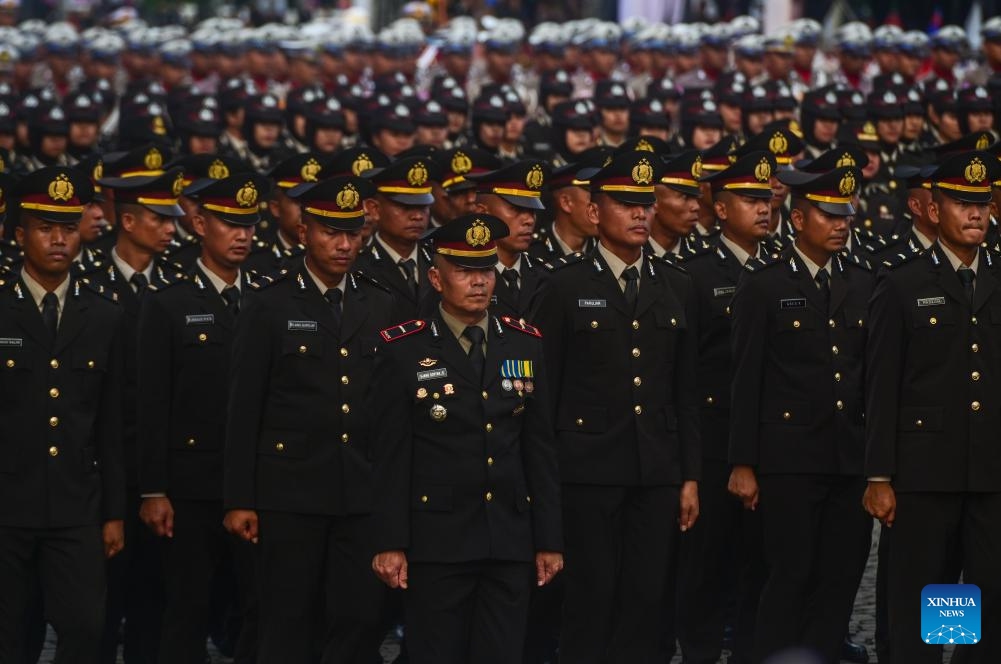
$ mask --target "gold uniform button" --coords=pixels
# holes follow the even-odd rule
[[[58,369],[59,367],[59,361],[56,359],[52,359],[50,362],[50,367],[54,369]]]
[[[834,355],[838,355],[839,353],[839,348],[836,346],[832,346],[832,352]]]
[[[429,499],[427,495],[422,495],[420,499],[422,503],[427,503]]]
[[[15,361],[9,358],[6,362],[6,366],[9,368],[14,368],[15,366]]]
[[[594,329],[598,328],[599,325],[597,321],[592,321],[590,322],[590,326],[593,330]]]
[[[530,503],[532,502],[532,498],[529,494],[527,497],[526,495],[526,502]]]
[[[634,377],[633,382],[634,386],[638,387],[642,385],[642,381],[641,377],[636,376],[638,377]]]
[[[636,415],[641,415],[643,411],[642,406],[638,405],[634,406],[634,411]]]
[[[579,426],[583,426],[584,422],[585,421],[581,418],[577,418],[575,422],[576,425]]]
[[[919,428],[922,428],[924,423],[923,422],[923,421],[919,419],[915,421],[915,426]]]
[[[340,380],[343,385],[348,385],[350,381],[349,382],[349,377],[345,375],[346,376],[342,376]]]
[[[488,399],[488,393],[487,391],[483,391],[481,394],[481,395],[484,400]]]
[[[859,319],[857,322],[858,326],[860,327],[864,327],[864,321],[863,319]]]
[[[714,402],[714,398],[711,396],[707,396],[704,402],[708,405],[712,405]]]
[[[840,373],[841,372],[835,372],[834,377],[834,378],[836,382],[840,382],[842,377]]]
[[[975,343],[971,345],[971,350],[974,354],[979,352],[979,344]]]
[[[308,349],[306,345],[303,345],[299,346],[298,351],[301,355],[302,354],[306,353]]]
[[[673,317],[670,321],[670,323],[672,327],[676,327],[677,325],[677,320],[674,318]]]
[[[841,399],[836,402],[836,407],[839,411],[844,409],[844,403]]]
[[[485,498],[487,502],[489,502],[493,500],[493,493],[488,491],[485,495]]]
[[[284,452],[285,446],[283,442],[277,442],[275,446],[276,451],[280,452]]]
[[[494,461],[492,457],[488,457],[487,460],[487,464],[488,466],[492,466],[494,463]]]
[[[793,322],[793,327],[798,329],[799,327],[800,329],[801,325],[800,321],[796,320],[794,321]]]
[[[829,327],[833,329],[834,328],[836,328],[836,322],[832,319],[830,319],[829,322]]]
[[[54,416],[49,419],[49,423],[51,427],[57,427],[59,424],[59,418],[55,416]]]
[[[493,429],[493,425],[491,423],[487,423],[485,426],[485,428],[486,432],[490,433]]]
[[[973,401],[971,404],[971,409],[975,412],[979,411],[981,407],[981,405],[979,401]]]
[[[731,310],[730,306],[727,306],[725,309],[725,313],[728,315],[730,315],[731,314]]]
[[[639,321],[637,320],[633,320],[632,323],[632,328],[635,330],[639,329],[640,325]]]
[[[976,316],[973,316],[971,319],[971,323],[974,325],[976,325],[978,324],[978,320]]]
[[[57,398],[60,396],[60,392],[58,388],[54,387],[49,389],[49,396],[52,398]]]
[[[207,341],[208,336],[204,333],[202,333],[198,335],[198,337],[199,341],[203,342]]]
[[[971,379],[976,382],[977,380],[978,382],[981,376],[980,372],[974,370],[971,374]]]
[[[196,442],[194,438],[189,438],[186,442],[187,445],[190,446],[194,446]]]
[[[640,357],[641,353],[640,349],[638,348],[633,348],[631,352],[632,356],[636,358]]]
[[[787,421],[791,419],[791,413],[789,412],[783,412],[782,417],[784,420],[788,420]]]
[[[48,451],[49,455],[52,457],[57,457],[59,453],[59,449],[55,446],[51,446]]]
[[[347,433],[343,433],[341,437],[342,444],[343,443],[348,443],[349,441],[349,434]]]
[[[87,363],[87,367],[91,369],[92,369],[95,367],[95,363],[93,360],[89,360]]]
[[[342,412],[342,413],[346,414],[350,413],[350,408],[349,404],[343,404],[341,408]]]
[[[342,347],[339,351],[341,356],[346,358],[349,354],[349,353],[347,348]]]
[[[930,317],[929,320],[929,324],[933,326],[938,324],[936,323],[938,322],[936,317]]]

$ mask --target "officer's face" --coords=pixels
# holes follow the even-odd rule
[[[770,204],[770,208],[773,210],[780,208],[784,203],[790,191],[789,187],[781,182],[774,176],[770,178],[770,185],[772,194]]]
[[[130,242],[137,247],[151,254],[160,254],[168,248],[176,230],[174,218],[156,213],[145,208],[136,207],[135,211],[128,211],[123,213],[120,218],[122,229],[126,231]]]
[[[44,155],[52,159],[57,158],[65,152],[67,144],[67,136],[62,136],[47,135],[42,138],[40,146],[40,152]]]
[[[898,65],[899,73],[909,79],[913,79],[920,70],[924,62],[923,58],[917,57],[907,54],[901,54],[898,60]]]
[[[578,154],[594,146],[595,142],[594,134],[589,129],[567,129],[565,133],[566,137],[566,143],[569,154]]]
[[[704,150],[713,146],[718,143],[722,136],[722,129],[715,127],[697,126],[693,129],[692,138],[692,143],[691,148],[699,150]]]
[[[796,244],[806,255],[813,255],[817,254],[830,255],[842,250],[846,246],[850,224],[848,216],[833,215],[823,211],[811,204],[803,206],[802,210],[796,207],[792,210],[790,219],[797,232],[796,239]]]
[[[290,243],[295,243],[299,235],[299,228],[301,216],[301,210],[299,204],[294,200],[290,198],[279,188],[275,188],[275,194],[269,202],[269,209],[273,217],[277,220],[279,228],[282,233]]]
[[[429,281],[432,286],[441,296],[442,306],[445,311],[458,317],[478,320],[487,311],[496,281],[496,273],[493,266],[484,268],[470,268],[458,266],[436,256],[435,265],[428,271]]]
[[[933,224],[937,224],[939,236],[945,245],[967,249],[978,247],[984,240],[989,219],[989,204],[967,203],[937,192],[928,208],[929,218]]]
[[[103,211],[100,205],[94,202],[90,202],[84,207],[84,211],[79,226],[81,242],[85,244],[97,240],[106,224]]]
[[[521,139],[526,121],[525,115],[512,113],[505,124],[503,140],[510,143],[517,143]]]
[[[721,192],[717,196],[713,207],[717,218],[722,222],[723,233],[736,241],[746,243],[763,240],[769,234],[771,216],[770,199],[757,198],[739,195],[729,192]]]
[[[735,133],[739,131],[741,127],[741,108],[737,105],[723,102],[719,104],[719,111],[724,125],[723,129],[729,133]]]
[[[698,220],[699,204],[697,196],[689,196],[664,185],[657,185],[655,188],[656,202],[654,206],[653,223],[672,237],[679,238],[687,235],[693,231]]]
[[[216,137],[208,136],[203,136],[191,135],[188,140],[188,146],[191,154],[205,154],[216,153],[218,146],[218,141]]]
[[[366,213],[371,217],[377,228],[380,235],[388,239],[408,246],[418,241],[428,226],[430,213],[428,205],[420,205],[414,206],[397,203],[382,195],[365,201]]]
[[[968,113],[967,118],[970,133],[976,132],[992,130],[994,123],[994,117],[992,113],[988,111],[977,111]]]
[[[208,259],[206,263],[218,265],[231,269],[239,266],[250,253],[252,239],[255,231],[255,226],[240,226],[227,223],[209,213],[204,214],[196,214],[192,219],[193,230],[201,238],[202,256]]]
[[[903,128],[903,117],[897,118],[879,119],[876,124],[878,135],[882,141],[890,145],[894,145],[900,141]]]
[[[942,113],[939,119],[939,123],[938,128],[944,140],[949,141],[957,140],[962,137],[957,114],[951,111],[947,111]]]
[[[874,53],[874,58],[882,74],[891,74],[898,71],[899,67],[899,57],[896,51],[889,50],[879,50]]]
[[[353,263],[364,243],[364,238],[360,229],[352,231],[337,230],[315,220],[306,217],[302,226],[300,240],[305,246],[306,259],[311,269],[329,286],[337,284],[345,273],[349,272]]]
[[[453,194],[449,194],[447,197],[453,219],[461,215],[475,212],[477,208],[477,197],[475,189],[471,189]]]
[[[628,130],[629,122],[629,112],[627,108],[607,108],[601,110],[601,124],[604,129],[610,132],[618,134],[624,133]]]
[[[590,207],[592,217],[592,221],[596,221],[599,235],[603,244],[613,251],[617,249],[627,252],[643,247],[649,237],[650,222],[652,215],[652,206],[630,204],[621,202],[606,194],[595,194]]]
[[[478,196],[477,208],[479,212],[493,215],[499,218],[508,226],[509,232],[508,236],[497,241],[498,246],[510,252],[519,252],[526,251],[532,242],[535,225],[535,211],[513,205],[500,196],[492,194]]]
[[[281,129],[281,125],[276,123],[264,123],[258,122],[253,125],[253,133],[254,141],[260,146],[265,149],[270,149],[277,143]]]
[[[343,135],[342,129],[330,127],[316,128],[314,136],[313,147],[318,151],[322,153],[332,153],[339,148]]]
[[[505,123],[487,122],[481,122],[478,126],[478,137],[480,142],[488,148],[494,149],[501,145],[504,135]]]
[[[748,133],[753,136],[758,134],[763,130],[764,126],[773,121],[775,114],[771,111],[754,111],[746,114],[747,118]]]
[[[80,236],[78,224],[55,224],[25,214],[22,219],[22,223],[15,230],[15,239],[24,252],[24,264],[34,272],[48,277],[59,278],[69,271],[73,259],[80,251]]]
[[[464,130],[466,122],[466,116],[464,113],[453,111],[447,111],[448,123],[448,133],[452,134],[456,134],[460,133]]]
[[[389,129],[384,129],[374,132],[372,138],[374,146],[387,156],[392,158],[398,154],[413,147],[415,136],[413,133],[401,132]]]
[[[556,203],[560,209],[568,218],[575,231],[583,237],[595,237],[598,229],[589,217],[588,211],[590,204],[590,193],[586,188],[575,186],[560,188],[556,197]]]
[[[612,50],[602,49],[598,49],[592,52],[592,65],[595,72],[601,75],[606,75],[610,74],[617,64],[618,56],[616,52]]]
[[[421,145],[428,145],[440,148],[443,146],[447,138],[448,128],[437,126],[418,126],[416,136],[416,144]]]
[[[98,124],[89,122],[74,122],[69,124],[69,141],[71,145],[84,148],[91,148],[96,144],[98,136]]]
[[[839,124],[837,120],[825,119],[816,119],[813,126],[813,133],[815,141],[821,145],[829,145],[835,140]]]

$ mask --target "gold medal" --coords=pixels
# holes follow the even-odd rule
[[[437,422],[440,422],[446,419],[447,413],[447,409],[440,404],[436,404],[430,408],[430,413],[431,419]]]
[[[416,398],[420,399],[424,399],[428,396],[428,392],[426,388],[422,387],[417,389]]]
[[[445,395],[454,395],[454,386],[451,384],[444,384],[443,389]]]
[[[524,391],[530,394],[534,392],[534,383],[531,381],[526,380],[524,384]]]

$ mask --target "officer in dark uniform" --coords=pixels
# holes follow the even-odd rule
[[[893,661],[918,664],[941,662],[941,648],[919,639],[919,605],[926,605],[922,589],[926,584],[957,583],[951,559],[961,560],[964,582],[981,588],[982,626],[1001,625],[1001,573],[996,562],[1001,556],[1001,544],[992,525],[1001,517],[1001,456],[996,445],[1001,433],[998,374],[1001,361],[1001,335],[994,328],[992,312],[1001,309],[1001,265],[998,254],[981,246],[987,227],[992,182],[1001,178],[995,156],[976,150],[947,158],[932,176],[931,220],[938,225],[938,239],[928,250],[882,272],[870,308],[872,333],[866,356],[868,362],[865,475],[869,481],[864,503],[867,510],[889,527],[888,578],[890,642]],[[956,645],[954,661],[991,663],[1001,660],[1001,639],[987,631],[975,645]],[[928,634],[931,643],[943,642]]]
[[[531,588],[546,585],[563,566],[559,484],[540,331],[514,318],[488,315],[491,289],[496,279],[496,240],[508,233],[505,224],[493,216],[466,215],[433,232],[435,263],[428,275],[442,302],[430,318],[410,321],[384,330],[372,387],[371,408],[379,413],[374,434],[377,447],[377,551],[372,568],[389,586],[406,588],[408,656],[416,664],[507,664],[520,661]]]
[[[232,367],[226,437],[223,497],[228,531],[256,544],[259,597],[258,662],[310,662],[319,654],[323,663],[368,662],[378,653],[382,587],[367,568],[371,557],[369,514],[372,506],[371,459],[367,416],[384,413],[364,410],[361,401],[369,382],[379,331],[392,322],[392,296],[369,277],[350,270],[362,246],[363,199],[371,194],[369,182],[355,176],[343,176],[305,184],[288,191],[302,206],[304,257],[275,280],[264,278],[247,294],[237,324],[232,354],[241,361]]]
[[[418,318],[425,311],[433,307],[435,296],[427,277],[427,271],[431,265],[431,254],[419,241],[429,226],[429,207],[433,201],[430,180],[436,177],[432,160],[420,157],[401,158],[383,169],[370,169],[365,176],[375,185],[376,193],[365,201],[365,214],[374,220],[376,232],[370,245],[363,250],[358,258],[358,267],[387,287],[395,295],[394,318],[400,321]]]
[[[431,207],[431,225],[437,227],[448,223],[459,216],[476,212],[476,183],[465,176],[481,174],[501,168],[501,160],[489,152],[476,148],[467,146],[435,152],[433,159],[441,176],[440,180],[431,180],[432,192],[435,200]]]
[[[642,252],[649,235],[649,210],[655,201],[654,187],[662,172],[657,156],[640,150],[623,153],[589,179],[600,242],[591,256],[567,259],[551,274],[539,313],[540,328],[545,330],[546,359],[554,393],[553,407],[563,490],[564,522],[568,561],[560,650],[560,659],[576,663],[653,661],[659,649],[665,583],[680,529],[683,533],[696,521],[698,510],[697,485],[701,472],[696,395],[697,337],[696,302],[690,278],[677,267]]]
[[[597,229],[588,214],[590,200],[589,183],[585,176],[597,171],[611,153],[607,148],[593,148],[595,157],[601,156],[595,167],[590,157],[561,167],[552,172],[548,186],[549,200],[547,207],[551,219],[550,223],[539,224],[528,253],[535,258],[548,262],[578,253],[587,253],[593,249],[596,243]]]
[[[136,171],[126,170],[122,175],[100,179],[102,187],[112,190],[117,220],[116,242],[110,253],[107,267],[91,273],[88,278],[114,295],[123,308],[123,345],[125,359],[123,427],[128,506],[126,517],[126,536],[130,542],[123,556],[115,559],[110,567],[106,633],[100,662],[114,663],[121,620],[125,617],[124,646],[127,658],[138,657],[140,661],[153,662],[157,658],[163,598],[162,575],[162,545],[139,520],[138,447],[136,423],[138,357],[137,330],[140,305],[151,285],[160,288],[182,277],[183,273],[160,257],[174,236],[175,219],[183,213],[177,202],[184,182],[181,170],[144,169],[141,162]],[[148,154],[158,148],[149,148],[143,162],[158,163]]]
[[[497,279],[491,304],[499,315],[525,320],[534,320],[539,305],[544,276],[542,261],[532,258],[527,251],[532,242],[537,214],[545,208],[541,200],[542,188],[551,171],[547,163],[529,158],[490,172],[466,177],[476,183],[477,192],[477,208],[480,213],[491,215],[501,220],[508,228],[508,234],[496,238],[497,256]]]
[[[655,187],[656,202],[654,206],[647,251],[671,261],[680,261],[692,256],[703,243],[695,234],[695,228],[698,224],[700,191],[697,180],[701,175],[701,157],[697,151],[689,150],[671,159],[665,164],[663,173]]]
[[[714,663],[720,658],[724,627],[731,598],[734,610],[730,617],[735,636],[731,656],[735,662],[750,662],[763,567],[760,554],[760,522],[756,513],[745,513],[727,490],[730,468],[727,458],[729,435],[731,360],[731,300],[746,263],[773,259],[763,246],[769,231],[770,188],[754,174],[763,156],[772,167],[767,151],[748,154],[707,182],[726,182],[715,188],[715,217],[720,220],[721,233],[706,240],[708,247],[685,260],[685,270],[691,275],[698,300],[699,357],[697,391],[701,413],[702,473],[699,520],[681,542],[677,580],[677,615],[678,637],[685,660],[694,664]],[[674,186],[698,189],[698,183],[682,182],[685,172],[678,169]]]
[[[241,297],[249,282],[240,266],[248,256],[260,210],[258,202],[266,197],[267,180],[258,174],[238,173],[222,179],[202,178],[183,194],[198,205],[192,217],[193,230],[200,240],[201,254],[185,278],[159,288],[152,286],[141,308],[138,343],[138,385],[139,403],[141,520],[159,537],[168,537],[164,573],[166,592],[160,655],[161,663],[204,661],[209,618],[209,594],[217,569],[224,560],[235,561],[243,573],[242,592],[253,597],[250,546],[231,539],[221,526],[223,445],[230,350]],[[245,619],[235,658],[241,662],[254,661],[254,621]]]
[[[121,310],[90,285],[69,273],[80,242],[77,224],[93,190],[85,175],[64,167],[44,167],[25,178],[19,186],[19,223],[14,234],[25,255],[21,270],[0,275],[0,357],[4,459],[0,521],[0,570],[4,591],[0,597],[0,661],[26,661],[25,622],[39,579],[47,619],[58,635],[57,661],[94,662],[101,639],[105,598],[105,559],[116,555],[124,545],[125,482],[121,451],[121,395],[122,379]]]
[[[819,175],[785,171],[778,175],[793,191],[791,220],[796,230],[796,243],[768,265],[751,263],[732,300],[733,369],[729,459],[734,466],[728,486],[749,510],[761,506],[763,550],[769,571],[761,597],[755,639],[755,662],[796,646],[807,649],[824,662],[838,662],[853,599],[864,569],[872,523],[859,505],[862,493],[864,358],[867,332],[866,311],[873,284],[872,271],[859,258],[840,255],[849,233],[849,217],[856,212],[851,202],[862,176],[858,168],[844,167]],[[770,165],[763,159],[753,172],[761,181],[768,180]],[[719,175],[713,187],[726,188],[725,176]]]

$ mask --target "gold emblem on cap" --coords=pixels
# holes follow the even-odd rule
[[[635,150],[638,151],[643,151],[654,152],[654,148],[649,142],[642,138],[636,145]]]
[[[649,161],[645,158],[643,158],[634,166],[631,172],[631,176],[634,182],[639,185],[649,185],[653,179],[653,169]]]
[[[788,126],[788,131],[798,138],[802,139],[804,135],[801,128],[799,124],[796,120],[790,120]]]
[[[166,135],[167,132],[164,120],[163,120],[162,116],[155,116],[153,119],[153,124],[152,129],[155,134],[160,135]]]
[[[763,157],[754,169],[754,174],[758,181],[763,182],[769,181],[772,171],[771,166],[767,159]]]
[[[856,180],[853,172],[849,171],[844,174],[839,183],[839,192],[844,196],[848,196],[853,195],[856,189]]]
[[[256,188],[252,182],[247,182],[244,186],[239,189],[235,195],[235,199],[238,204],[243,207],[251,207],[257,204],[258,197],[258,193]]]
[[[786,153],[788,149],[788,141],[782,132],[776,131],[769,142],[769,148],[774,154],[778,155]]]
[[[351,184],[347,184],[337,195],[335,199],[336,204],[343,210],[351,210],[356,209],[360,201],[360,196],[355,187]]]
[[[74,194],[74,187],[65,174],[60,174],[48,185],[48,194],[49,198],[55,201],[61,201],[65,202],[70,200]]]
[[[701,155],[697,155],[695,159],[692,164],[691,170],[691,174],[693,178],[698,179],[702,176],[703,166]]]
[[[369,156],[365,153],[362,153],[357,156],[352,164],[352,172],[355,176],[359,176],[364,172],[375,167]]]
[[[471,226],[466,232],[465,237],[467,244],[472,247],[478,247],[486,245],[490,241],[491,237],[490,230],[483,221],[476,219]]]
[[[839,159],[836,163],[836,167],[857,166],[856,160],[854,158],[851,154],[846,152]]]
[[[313,158],[310,158],[302,167],[300,170],[300,174],[304,182],[316,182],[321,168],[320,164]]]
[[[536,163],[529,171],[526,176],[526,185],[531,189],[539,189],[542,187],[544,180],[544,174],[541,166]]]
[[[877,131],[875,125],[872,121],[866,121],[862,128],[862,133],[868,135],[873,135],[877,134]]]
[[[407,174],[407,180],[410,185],[414,187],[418,187],[423,185],[427,182],[428,176],[428,172],[423,162],[416,162],[410,169]]]
[[[230,174],[227,166],[220,160],[216,158],[210,165],[208,169],[208,174],[209,178],[217,180],[226,178]]]
[[[163,159],[162,155],[157,148],[151,148],[146,154],[144,158],[144,164],[147,169],[152,170],[160,169],[163,164]]]
[[[974,157],[967,166],[964,172],[965,179],[972,184],[981,182],[986,178],[987,172],[986,166],[980,158]]]
[[[975,146],[977,150],[985,150],[991,144],[991,140],[987,134],[981,134],[977,141]]]
[[[464,153],[458,150],[454,155],[451,161],[451,170],[458,175],[463,175],[467,173],[471,170],[473,165],[471,159]]]
[[[182,174],[178,173],[172,185],[172,192],[175,197],[180,195],[184,187],[184,179]]]

